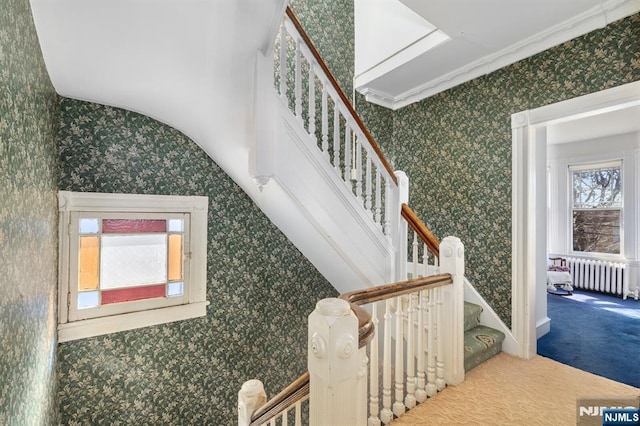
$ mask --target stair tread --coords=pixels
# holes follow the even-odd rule
[[[502,351],[502,342],[506,336],[500,331],[486,326],[480,325],[464,333],[465,361],[465,370],[467,371],[483,362],[498,353]]]
[[[479,305],[464,301],[464,328],[465,332],[472,329],[480,324],[480,315],[484,309]]]

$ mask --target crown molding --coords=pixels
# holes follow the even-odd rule
[[[636,13],[640,11],[640,0],[612,0],[602,5],[593,8],[575,17],[490,55],[484,57],[456,70],[395,96],[387,93],[366,87],[356,89],[364,95],[367,101],[395,110],[424,99],[471,80],[482,76],[568,41]]]

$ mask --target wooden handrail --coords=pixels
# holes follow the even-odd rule
[[[361,305],[383,300],[415,292],[452,284],[453,280],[450,274],[439,274],[371,288],[341,294],[339,298],[349,302],[353,312],[357,315],[359,326],[359,348],[363,347],[372,339],[375,332],[374,324],[370,314]],[[307,371],[255,412],[252,416],[251,426],[260,425],[270,420],[283,411],[305,397],[309,392],[309,375]]]
[[[439,248],[440,242],[431,232],[427,227],[418,217],[415,213],[407,204],[403,203],[401,207],[401,214],[402,216],[423,241],[434,255],[439,258]]]
[[[349,100],[317,50],[309,37],[303,28],[301,24],[291,7],[287,6],[286,13],[296,29],[299,33],[311,52],[313,56],[327,77],[329,81],[364,135],[393,181],[397,186],[397,179],[393,170],[359,116],[351,104]]]
[[[250,426],[255,426],[260,425],[270,420],[286,409],[302,399],[309,394],[309,372],[307,371],[265,404],[257,410],[252,416]]]
[[[451,284],[454,283],[450,274],[439,274],[437,275],[427,276],[396,283],[358,290],[340,295],[339,298],[347,301],[353,304],[358,305],[366,304],[388,299],[394,297]]]

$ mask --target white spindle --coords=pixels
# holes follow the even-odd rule
[[[323,84],[322,99],[322,112],[321,116],[322,124],[322,151],[325,157],[329,162],[328,139],[328,104],[327,83]]]
[[[423,268],[423,276],[427,276],[430,275],[428,270],[429,262],[429,252],[426,243],[423,243],[423,254],[422,258]]]
[[[282,25],[280,29],[280,40],[279,63],[279,68],[280,84],[279,86],[280,94],[283,98],[287,96],[287,34],[285,25]]]
[[[427,330],[427,381],[426,392],[428,397],[431,397],[435,395],[437,391],[436,382],[436,357],[435,324],[436,320],[435,311],[435,296],[434,298],[435,289],[428,289],[428,313],[427,317],[428,321]]]
[[[390,222],[391,214],[391,182],[389,178],[385,176],[385,201],[384,208],[385,206],[384,229],[384,234],[390,242],[392,238],[391,233],[391,220]]]
[[[302,426],[302,402],[300,401],[295,404],[295,425],[298,426]]]
[[[347,120],[345,127],[345,152],[344,159],[345,163],[344,172],[344,179],[350,189],[351,187],[351,174],[350,176],[351,170],[351,129]]]
[[[414,298],[417,294],[408,294],[407,320],[407,332],[406,345],[407,349],[406,360],[406,389],[405,406],[410,409],[416,406],[415,388],[415,343],[414,330],[415,326],[414,311]]]
[[[365,208],[367,212],[373,217],[372,204],[372,163],[371,156],[367,153],[366,165],[366,169],[365,174],[366,172],[365,182],[366,186],[365,193]]]
[[[355,162],[354,164],[356,172],[356,183],[355,188],[356,192],[356,196],[361,203],[363,202],[362,195],[362,145],[361,140],[359,137],[355,139]]]
[[[427,397],[425,389],[426,384],[425,381],[425,348],[426,350],[425,341],[425,316],[427,312],[426,307],[426,291],[422,291],[418,293],[417,320],[418,318],[417,345],[417,389],[415,395],[416,401],[420,403],[425,401]]]
[[[385,302],[384,327],[383,342],[383,382],[382,397],[383,407],[380,414],[381,421],[386,425],[393,419],[393,413],[391,410],[391,331],[391,300],[387,299]]]
[[[418,277],[418,243],[417,234],[412,228],[411,230],[412,235],[413,233],[412,250],[412,278],[414,279]]]
[[[339,176],[340,172],[340,126],[339,111],[336,105],[334,99],[333,106],[334,104],[333,133],[333,162],[334,168]]]
[[[381,174],[379,170],[380,169],[376,169],[375,180],[375,191],[376,189],[375,197],[374,220],[377,225],[381,225]]]
[[[445,337],[443,332],[444,328],[444,303],[440,286],[435,289],[436,301],[436,345],[437,349],[436,356],[436,386],[438,391],[441,391],[445,386],[444,374],[445,370],[444,357],[444,349]]]
[[[295,110],[295,114],[298,119],[302,120],[302,74],[301,67],[302,69],[301,58],[301,48],[300,46],[302,42],[298,37],[295,44],[295,73],[294,82]]]
[[[288,426],[288,414],[289,410],[287,409],[286,408],[282,414],[282,417],[281,426]]]
[[[368,426],[380,426],[381,423],[379,415],[379,358],[378,354],[379,348],[379,342],[378,337],[379,333],[378,325],[379,321],[377,315],[377,309],[378,303],[374,302],[372,305],[372,309],[371,313],[375,331],[369,347],[370,351],[370,363],[369,386],[369,411],[370,415],[368,421]]]
[[[315,135],[316,129],[315,130],[316,107],[315,100],[316,102],[315,89],[315,79],[314,68],[312,64],[309,65],[308,82],[309,87],[308,90],[308,131],[311,137],[315,139]]]
[[[396,298],[395,329],[395,401],[393,404],[393,413],[397,416],[402,415],[405,411],[405,407],[403,401],[403,393],[404,389],[403,382],[404,377],[403,364],[403,325],[402,302],[401,296]]]

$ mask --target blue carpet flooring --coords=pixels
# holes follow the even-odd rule
[[[585,371],[640,388],[640,301],[630,300],[623,301],[621,298],[589,292],[577,291],[571,296],[547,295],[548,316],[551,320],[551,331],[538,340],[538,354]]]

